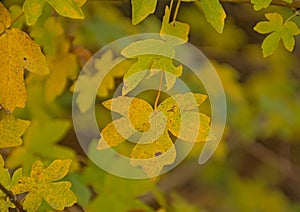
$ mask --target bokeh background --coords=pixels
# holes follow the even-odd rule
[[[228,15],[223,34],[218,34],[206,21],[201,8],[192,3],[182,3],[177,20],[191,24],[190,42],[201,50],[209,59],[215,67],[222,81],[226,94],[228,109],[228,118],[223,138],[213,157],[205,164],[199,165],[197,161],[203,144],[197,144],[187,159],[175,169],[153,181],[149,180],[138,181],[121,179],[104,172],[89,161],[79,145],[71,124],[71,105],[72,93],[70,89],[76,77],[67,79],[63,93],[48,102],[44,99],[43,81],[39,81],[37,76],[26,75],[28,94],[28,108],[14,112],[19,116],[36,120],[24,137],[25,147],[19,147],[4,153],[8,156],[7,167],[14,168],[21,165],[29,170],[33,161],[39,159],[50,161],[55,158],[73,157],[73,172],[67,177],[73,184],[72,188],[78,197],[79,203],[67,211],[128,211],[135,212],[156,210],[161,212],[165,211],[258,212],[279,212],[300,211],[300,41],[300,37],[296,38],[296,46],[294,52],[287,52],[281,43],[275,54],[267,58],[263,58],[260,46],[265,37],[252,30],[256,23],[265,19],[264,13],[278,11],[286,18],[293,14],[291,8],[272,6],[261,12],[255,12],[249,3],[222,3]],[[64,39],[70,42],[69,52],[75,55],[78,61],[77,73],[91,55],[105,45],[119,38],[139,33],[159,32],[165,5],[170,3],[164,0],[159,1],[156,12],[141,23],[135,26],[131,24],[131,6],[129,0],[88,0],[83,8],[86,18],[82,20],[73,20],[55,16],[62,24]],[[43,151],[39,148],[45,149],[45,143],[38,145],[40,137],[33,137],[34,132],[39,131],[44,127],[44,141],[56,130],[57,136],[50,141],[48,145],[56,145],[53,151]],[[109,111],[101,107],[101,102],[112,97],[113,89],[97,99],[97,112],[108,114],[99,123],[100,129],[109,122]],[[187,73],[184,78],[193,91],[201,91],[201,84]],[[31,29],[23,24],[24,20],[22,17],[15,25],[28,31],[35,40],[42,43]],[[21,0],[4,0],[6,6],[23,4]],[[115,77],[113,87],[122,82],[122,77]],[[148,99],[155,98],[155,93],[144,94]],[[41,30],[54,32],[45,26],[41,25]],[[293,19],[300,27],[300,17]],[[49,8],[50,13],[41,17],[47,19],[52,14]],[[51,122],[47,120],[61,119]],[[52,45],[58,45],[57,41]],[[55,69],[64,68],[59,66]],[[14,11],[18,11],[16,6]]]

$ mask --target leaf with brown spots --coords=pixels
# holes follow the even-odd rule
[[[43,55],[39,46],[35,43],[32,40],[26,33],[18,29],[13,28],[8,30],[8,28],[11,24],[10,16],[6,8],[0,3],[0,29],[5,28],[0,35],[0,72],[1,76],[0,81],[0,103],[7,111],[11,112],[17,107],[24,108],[26,100],[26,92],[24,82],[24,69],[25,69],[31,72],[36,73],[43,75],[47,74],[49,72],[44,55]]]
[[[62,179],[68,172],[72,160],[55,160],[46,168],[44,168],[44,164],[40,161],[36,161],[33,165],[30,175],[30,177],[22,177],[19,181],[19,183],[13,186],[12,190],[14,194],[20,194],[25,192],[29,192],[26,196],[24,200],[23,205],[24,209],[29,212],[37,210],[41,204],[43,198],[54,210],[62,210],[66,207],[69,207],[76,203],[77,199],[73,192],[70,190],[71,184],[69,181],[53,182]]]

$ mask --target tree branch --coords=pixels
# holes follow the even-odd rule
[[[282,0],[273,0],[271,4],[272,5],[282,6],[298,9],[300,9],[300,0],[294,0],[292,3],[288,3]],[[250,0],[220,0],[221,2],[232,3],[251,3]]]
[[[0,189],[9,199],[16,207],[19,212],[24,212],[24,210],[21,204],[17,199],[15,195],[10,191],[8,190],[0,183]]]

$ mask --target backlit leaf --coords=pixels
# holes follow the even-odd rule
[[[156,8],[157,0],[131,0],[132,8],[132,23],[135,25],[139,23],[145,19],[146,17],[154,12]]]
[[[173,87],[177,77],[181,76],[182,72],[182,66],[175,67],[171,58],[174,58],[175,52],[171,42],[178,44],[177,39],[171,39],[170,43],[162,40],[156,39],[148,39],[146,40],[138,41],[130,44],[122,50],[121,54],[128,58],[136,58],[137,60],[128,70],[125,74],[123,79],[124,83],[122,90],[122,95],[125,95],[131,91],[139,85],[147,74],[151,77],[155,73],[159,71],[165,71],[165,77],[166,83],[165,85],[168,90]]]
[[[295,40],[294,36],[298,35],[300,34],[300,30],[296,24],[296,23],[292,21],[288,21],[284,22],[282,16],[278,13],[269,13],[265,15],[266,17],[269,21],[264,21],[257,23],[257,24],[254,28],[254,30],[262,34],[266,34],[271,33],[264,40],[262,44],[262,48],[264,57],[266,57],[274,53],[277,48],[279,44],[280,40],[282,40],[285,47],[289,52],[293,51],[295,44]]]
[[[55,182],[51,182],[62,179],[67,173],[71,164],[71,160],[56,160],[46,168],[44,168],[43,162],[37,161],[33,164],[31,172],[30,177],[23,177],[18,181],[20,182],[11,189],[16,194],[24,193],[25,192],[29,192],[26,196],[23,205],[24,209],[29,212],[37,210],[41,204],[43,199],[55,210],[62,210],[66,207],[72,206],[77,200],[75,196],[70,189],[71,183],[67,181]]]
[[[165,165],[169,165],[173,163],[175,161],[176,157],[176,150],[171,139],[170,138],[166,130],[163,135],[158,139],[157,140],[147,144],[140,144],[138,143],[133,149],[131,153],[131,159],[130,164],[133,166],[141,166],[146,174],[149,176],[155,176],[159,174]]]
[[[18,146],[22,144],[22,139],[20,138],[28,127],[30,123],[31,122],[19,119],[14,118],[12,115],[7,115],[5,118],[0,121],[0,148],[13,147]]]
[[[169,131],[175,136],[185,141],[192,142],[206,141],[210,128],[210,118],[206,115],[197,111],[198,107],[204,102],[207,96],[202,94],[184,93],[186,94],[178,94],[168,98],[161,103],[157,108],[157,110],[153,110],[149,103],[142,99],[132,97],[122,96],[103,102],[104,106],[114,112],[118,113],[121,117],[109,123],[101,132],[101,137],[98,143],[97,149],[100,150],[116,146],[129,139],[136,132],[140,132],[141,135],[131,153],[131,160],[130,164],[134,166],[141,166],[148,176],[155,176],[159,174],[164,166],[172,164],[176,157],[176,151],[168,132]],[[177,104],[180,103],[180,109]]]
[[[26,20],[29,25],[31,25],[39,18],[46,3],[49,3],[56,11],[60,15],[76,19],[83,19],[84,15],[80,7],[81,6],[83,5],[85,1],[81,0],[63,0],[65,1],[57,0],[26,0],[23,5],[23,10],[25,14]]]
[[[160,29],[161,36],[162,38],[167,40],[170,43],[174,45],[178,45],[184,43],[184,41],[188,41],[188,36],[190,28],[190,27],[188,24],[177,21],[172,21],[170,24],[170,10],[168,6],[166,6],[165,10],[165,14],[163,18],[161,30]],[[174,37],[178,37],[179,39],[174,38]]]
[[[226,17],[226,14],[219,0],[201,0],[201,2],[199,3],[195,3],[198,5],[200,4],[202,8],[207,21],[213,26],[218,33],[222,33],[223,31],[224,25],[224,21]]]
[[[184,93],[186,94],[178,94],[168,98],[159,105],[157,109],[165,113],[167,117],[167,127],[170,132],[177,137],[185,141],[191,142],[195,142],[206,141],[210,128],[210,118],[206,115],[202,113],[195,111],[205,100],[208,96],[201,94]],[[177,103],[180,103],[180,108],[179,106]]]

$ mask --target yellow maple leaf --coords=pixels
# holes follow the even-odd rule
[[[32,40],[26,33],[18,29],[13,28],[8,30],[11,24],[11,20],[10,15],[6,8],[0,3],[0,30],[1,34],[0,35],[0,72],[1,76],[0,81],[0,103],[7,111],[11,112],[17,107],[24,108],[26,100],[26,92],[24,82],[24,69],[25,69],[31,72],[36,73],[43,75],[47,74],[49,72],[45,58],[41,51],[40,47],[35,43]]]
[[[28,127],[30,123],[31,122],[19,119],[14,118],[12,115],[7,115],[5,118],[0,121],[0,148],[12,147],[21,145],[22,141],[21,138],[20,138]]]

